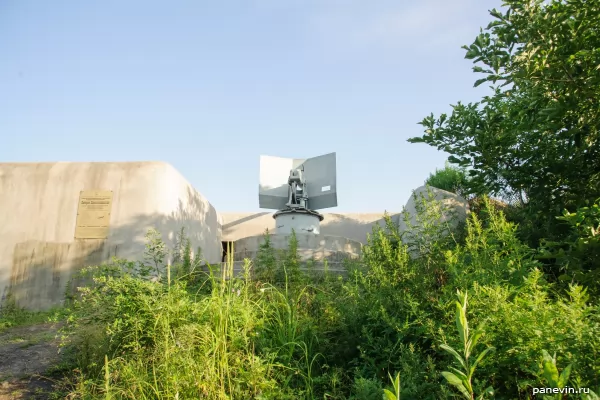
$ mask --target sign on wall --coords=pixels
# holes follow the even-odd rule
[[[75,235],[75,239],[106,239],[108,235],[113,195],[113,191],[106,191],[96,190],[94,191],[81,191],[80,195],[76,222]]]

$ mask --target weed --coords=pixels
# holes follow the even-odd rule
[[[471,400],[475,398],[475,392],[473,388],[472,381],[474,373],[478,364],[484,360],[488,353],[492,352],[496,349],[490,346],[484,350],[475,358],[474,353],[475,348],[484,332],[481,328],[473,332],[470,332],[467,318],[467,293],[462,294],[459,290],[458,295],[459,299],[456,303],[456,324],[462,347],[461,352],[457,351],[447,344],[442,344],[441,348],[449,353],[454,357],[461,369],[451,367],[453,372],[444,371],[442,374],[449,384],[457,388],[465,400]],[[493,395],[493,387],[488,387],[477,399],[483,399],[485,395]]]

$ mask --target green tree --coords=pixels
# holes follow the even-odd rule
[[[408,139],[413,143],[423,142],[449,153],[451,163],[470,167],[469,189],[475,193],[487,193],[511,198],[524,205],[537,225],[532,231],[553,232],[557,225],[556,217],[566,208],[571,211],[600,196],[600,148],[598,139],[600,122],[600,0],[505,0],[503,12],[494,9],[489,13],[495,18],[466,49],[466,57],[476,63],[472,70],[484,76],[474,84],[491,83],[492,93],[478,102],[454,105],[450,115],[428,116],[421,123],[425,129],[424,136]]]

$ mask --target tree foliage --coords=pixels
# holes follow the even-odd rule
[[[421,123],[425,129],[424,136],[408,139],[413,143],[423,142],[450,153],[449,161],[471,167],[469,185],[472,192],[509,196],[551,222],[565,209],[573,210],[600,196],[600,148],[598,139],[600,122],[600,0],[505,0],[503,12],[494,9],[489,13],[495,18],[470,46],[465,46],[466,58],[474,61],[473,71],[484,76],[475,82],[475,86],[490,82],[492,93],[478,102],[452,105],[452,113],[425,117]]]

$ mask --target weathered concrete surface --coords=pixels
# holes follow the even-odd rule
[[[453,193],[432,187],[423,186],[414,190],[398,219],[399,231],[406,232],[402,240],[408,247],[409,253],[412,258],[416,258],[427,252],[430,245],[448,235],[461,223],[465,221],[469,212],[469,205],[467,200]],[[426,232],[430,224],[436,225],[439,229],[433,232]]]
[[[320,234],[328,236],[335,236],[344,237],[361,243],[366,244],[367,234],[371,233],[374,225],[379,224],[383,226],[384,222],[383,218],[384,212],[379,213],[348,213],[344,214],[336,213],[323,213],[324,219],[320,225]],[[262,212],[260,213],[222,213],[220,214],[223,219],[223,241],[230,241],[234,242],[243,238],[262,235],[268,228],[270,232],[274,232],[275,226],[275,221],[271,212]],[[393,220],[397,220],[399,213],[389,213]]]
[[[439,211],[442,217],[437,220],[437,224],[447,224],[451,228],[456,227],[459,223],[464,222],[469,211],[469,206],[468,201],[457,194],[433,187],[421,186],[413,191],[413,193],[409,198],[403,210],[402,215],[397,216],[400,230],[402,231],[408,228],[405,220],[403,217],[406,213],[409,217],[409,226],[417,226],[421,223],[417,217],[424,200],[428,202],[432,200],[440,206]]]
[[[326,259],[329,261],[341,261],[345,258],[356,258],[360,256],[362,247],[361,243],[357,241],[342,237],[328,235],[298,234],[296,236],[298,244],[298,254],[301,261],[306,261],[312,259],[316,261],[322,261]],[[247,237],[234,242],[234,261],[242,261],[246,258],[253,259],[257,254],[260,247],[265,241],[264,234],[259,236]],[[280,234],[270,235],[271,246],[275,249],[282,250],[287,249],[292,235]]]
[[[362,250],[362,243],[347,238],[327,235],[303,234],[295,234],[298,242],[297,251],[301,270],[310,270],[315,273],[327,272],[344,276],[348,272],[345,265],[346,260],[359,258]],[[264,234],[240,239],[233,243],[233,257],[228,259],[222,266],[220,274],[231,269],[232,276],[242,276],[245,259],[256,260],[260,247],[265,241]],[[270,234],[270,242],[277,258],[281,256],[283,250],[288,250],[291,235],[285,234]]]
[[[59,162],[55,163],[0,163],[0,293],[4,299],[11,291],[19,305],[32,309],[44,309],[61,304],[65,286],[71,274],[83,266],[96,264],[115,256],[137,260],[144,256],[144,236],[149,228],[153,227],[159,230],[168,245],[172,245],[177,232],[184,226],[194,248],[200,246],[207,261],[215,263],[221,260],[221,222],[215,208],[200,194],[170,165],[162,162],[138,162],[78,163]],[[74,239],[75,227],[79,196],[81,190],[113,190],[113,197],[109,236],[104,240]]]

